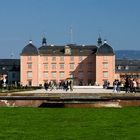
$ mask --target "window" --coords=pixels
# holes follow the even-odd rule
[[[56,72],[52,72],[52,78],[56,78]]]
[[[74,61],[74,56],[70,56],[70,61]]]
[[[32,63],[28,63],[27,66],[28,64],[28,69],[32,69]]]
[[[27,72],[27,78],[32,78],[32,72]]]
[[[60,61],[64,61],[64,56],[60,56]]]
[[[108,57],[107,56],[103,56],[103,60],[106,61],[108,60]]]
[[[60,63],[60,69],[64,69],[64,63]]]
[[[52,61],[56,61],[56,57],[54,55],[52,58]]]
[[[70,69],[74,69],[74,63],[70,63]]]
[[[83,68],[83,64],[81,62],[79,65],[79,69],[82,69]]]
[[[78,76],[81,80],[83,77],[83,72],[79,72],[78,75]]]
[[[105,71],[103,73],[103,78],[108,78],[108,73],[109,72]]]
[[[53,63],[52,65],[52,69],[56,69],[56,63]]]
[[[125,70],[128,70],[129,68],[129,66],[125,66]]]
[[[32,56],[28,56],[28,61],[31,61],[32,60]]]
[[[5,70],[6,68],[7,67],[2,67],[2,70]]]
[[[47,61],[48,61],[48,56],[44,56],[44,60]]]
[[[48,78],[48,72],[44,72],[44,78]]]
[[[118,66],[117,69],[120,70],[121,70],[121,66]]]
[[[44,69],[48,69],[48,64],[46,62],[44,65]]]
[[[82,61],[83,59],[83,57],[81,56],[79,56],[79,61]]]
[[[90,70],[88,73],[88,77],[89,79],[93,77],[93,74]]]
[[[88,69],[92,69],[93,64],[92,63],[88,63]]]
[[[92,62],[93,61],[93,57],[91,56],[88,57],[88,62]]]
[[[65,74],[64,76],[64,72],[60,72],[60,78],[64,78]]]
[[[104,69],[108,68],[108,63],[106,62],[103,63],[103,68],[106,68]]]

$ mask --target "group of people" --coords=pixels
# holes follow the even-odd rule
[[[117,79],[114,80],[113,85],[113,92],[120,92],[122,87],[123,88],[124,88],[126,93],[131,93],[129,92],[136,93],[136,89],[138,85],[135,79],[134,79],[127,77],[125,80],[125,82],[121,83],[121,81]],[[50,92],[51,91],[55,89],[61,89],[66,91],[71,90],[69,91],[73,91],[73,81],[71,80],[67,80],[65,81],[61,81],[61,82],[57,84],[55,81],[45,82],[44,85],[45,90],[49,90],[50,88]],[[103,86],[106,90],[108,88],[110,84],[109,81],[105,81]]]
[[[113,83],[113,92],[120,92],[121,90],[120,91],[121,82],[117,79],[115,79]]]
[[[126,93],[130,93],[131,92],[136,93],[137,83],[135,79],[131,79],[127,77],[125,83]]]
[[[117,79],[114,80],[113,85],[113,92],[119,92],[122,90],[119,88],[124,87],[125,88],[125,92],[128,93],[133,92],[131,93],[136,93],[136,89],[138,84],[137,83],[135,79],[132,79],[128,77],[125,79],[125,83],[124,84],[122,83]]]
[[[57,83],[53,81],[47,82],[44,83],[44,86],[45,90],[51,89],[49,90],[51,91],[55,89],[60,89],[68,91],[68,90],[73,91],[73,81],[72,80],[68,80],[66,81],[61,81],[61,82],[57,84]]]

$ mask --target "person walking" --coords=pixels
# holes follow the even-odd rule
[[[135,79],[133,79],[132,84],[133,82],[133,87],[132,92],[135,93],[136,93],[137,83]]]
[[[49,86],[48,82],[46,83],[45,81],[44,86],[45,90],[47,91]]]
[[[117,89],[116,87],[117,92],[118,92],[122,91],[120,89],[121,83],[118,79],[117,81],[116,85],[117,83]]]
[[[72,80],[69,81],[70,91],[73,91],[73,84]]]
[[[126,93],[129,93],[130,91],[130,79],[127,77],[125,81],[125,89]]]
[[[113,83],[113,92],[117,92],[117,80],[115,79]]]
[[[69,81],[66,81],[66,91],[70,90],[69,89]]]

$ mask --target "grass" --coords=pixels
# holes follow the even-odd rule
[[[95,108],[56,108],[0,108],[0,140],[140,140],[140,107],[130,107],[128,108],[121,108],[123,109],[117,108],[118,109],[110,108],[103,108],[99,109]]]

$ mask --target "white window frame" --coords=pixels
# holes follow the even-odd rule
[[[56,61],[56,56],[52,56],[52,61]]]
[[[27,66],[28,64],[28,69],[32,69],[32,63],[28,63]]]
[[[60,61],[64,61],[64,56],[60,56]]]
[[[74,56],[70,56],[70,61],[74,61]]]
[[[44,56],[44,60],[47,61],[48,61],[48,56]]]
[[[52,63],[52,69],[56,69],[56,63]]]
[[[27,78],[32,78],[32,73],[33,72],[29,71],[27,73]]]
[[[44,63],[44,69],[48,69],[48,63]]]
[[[44,74],[44,78],[48,78],[48,72],[45,71]]]
[[[64,63],[60,63],[60,69],[64,69],[64,65],[65,67]]]
[[[64,72],[60,72],[60,78],[64,78],[65,77],[65,73]]]
[[[56,72],[52,72],[51,75],[52,73],[52,78],[56,78]]]
[[[108,71],[103,71],[103,78],[108,78]]]
[[[103,68],[106,69],[108,68],[108,62],[103,62]]]
[[[70,69],[74,69],[75,65],[74,67],[74,63],[70,63]]]

